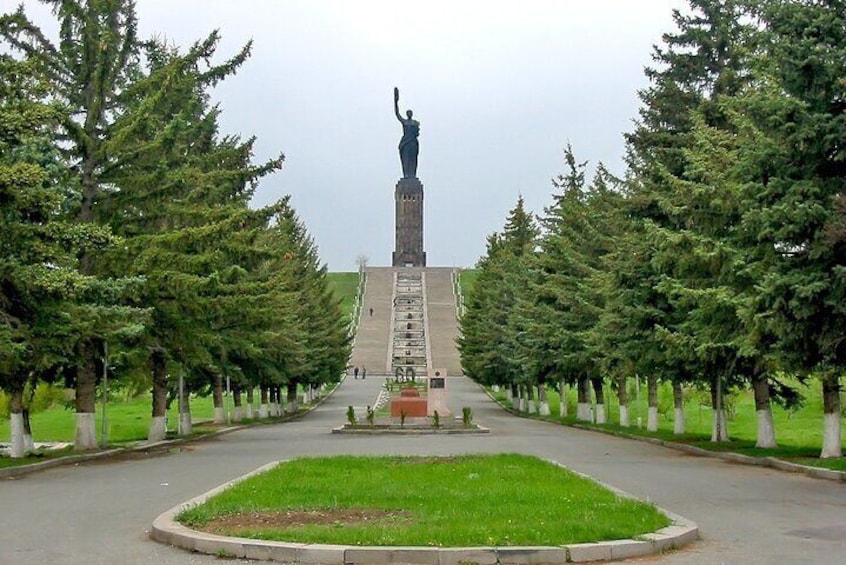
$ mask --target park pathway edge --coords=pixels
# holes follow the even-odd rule
[[[386,564],[397,563],[413,565],[459,565],[463,563],[474,563],[480,565],[522,565],[575,563],[618,560],[660,553],[673,549],[678,549],[698,539],[698,527],[694,522],[658,507],[673,523],[655,532],[643,535],[636,539],[626,539],[557,546],[470,547],[448,548],[405,546],[360,546],[313,544],[271,541],[226,536],[196,531],[181,524],[175,520],[181,512],[199,505],[233,485],[266,471],[283,462],[283,460],[269,463],[160,514],[153,522],[150,536],[153,540],[191,551],[223,557],[242,558],[314,565]],[[615,487],[595,481],[621,496],[636,498]]]

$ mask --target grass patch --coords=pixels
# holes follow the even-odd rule
[[[465,296],[471,291],[476,282],[480,271],[477,269],[462,269],[459,273],[459,285],[461,286],[462,292]]]
[[[846,471],[846,457],[824,460],[819,458],[822,442],[822,401],[818,386],[797,385],[807,401],[799,410],[789,411],[777,405],[772,407],[777,439],[779,447],[774,449],[755,448],[757,425],[753,395],[751,391],[740,391],[732,394],[733,414],[727,422],[731,441],[718,443],[711,442],[712,409],[702,402],[701,395],[693,391],[686,395],[685,410],[686,434],[674,435],[673,428],[672,391],[668,385],[662,385],[659,390],[659,430],[651,433],[645,429],[647,414],[646,389],[637,397],[633,394],[630,403],[630,427],[623,427],[616,423],[620,409],[616,396],[610,390],[606,391],[606,414],[610,424],[592,424],[575,420],[576,392],[570,386],[567,397],[569,417],[558,418],[560,398],[556,390],[548,389],[547,394],[552,417],[531,416],[535,418],[552,420],[567,424],[576,424],[639,437],[648,437],[667,441],[687,444],[711,451],[732,452],[755,457],[773,457],[805,465]],[[498,403],[510,408],[504,389],[493,394]],[[846,418],[843,418],[843,431],[846,436]],[[637,427],[638,416],[644,427]]]
[[[351,456],[296,459],[235,485],[200,506],[185,511],[176,518],[188,526],[224,534],[259,539],[297,542],[359,545],[466,546],[489,546],[552,545],[629,538],[651,532],[669,524],[669,520],[651,505],[619,496],[591,481],[543,460],[528,456],[507,454],[487,456],[433,457],[365,457]]]
[[[151,396],[146,394],[128,400],[118,401],[110,401],[107,408],[108,438],[110,444],[119,444],[146,439],[152,415]],[[33,438],[35,442],[60,441],[73,441],[75,437],[76,416],[74,410],[61,406],[55,406],[31,415]],[[192,397],[191,402],[192,418],[196,420],[210,419],[214,416],[213,400],[210,395],[206,397]],[[168,430],[176,431],[178,419],[177,403],[175,401],[168,412]],[[10,421],[6,419],[0,422],[0,438],[8,439],[10,435]],[[99,437],[102,427],[102,409],[99,403],[96,409],[96,431]],[[230,397],[225,400],[231,403]]]
[[[0,455],[0,469],[32,464],[53,459],[56,459],[74,454],[72,445],[63,449],[49,450],[39,450],[23,458],[14,458],[4,455]]]
[[[338,272],[336,273],[327,273],[327,278],[329,286],[336,298],[341,300],[341,309],[344,316],[348,319],[352,315],[359,282],[359,274],[356,272]]]

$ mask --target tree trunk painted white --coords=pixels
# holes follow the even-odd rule
[[[497,385],[492,385],[492,391],[493,393],[497,393],[500,391],[500,387]]]
[[[10,456],[13,458],[22,458],[25,456],[26,448],[25,444],[23,414],[19,412],[14,412],[10,414],[10,429],[11,435]]]
[[[686,430],[686,426],[684,410],[683,408],[674,408],[674,434],[679,435],[684,434]]]
[[[24,436],[24,448],[25,452],[31,452],[35,451],[35,445],[33,437],[31,433],[26,433],[25,431]]]
[[[649,406],[648,408],[647,427],[647,431],[651,431],[654,432],[658,430],[658,410],[657,406]]]
[[[250,419],[254,418],[254,410],[253,406],[254,402],[254,388],[251,384],[246,390],[246,418]]]
[[[166,437],[166,417],[162,416],[157,416],[152,418],[148,429],[148,442],[154,442],[163,441]]]
[[[222,424],[226,423],[225,411],[223,406],[215,406],[214,409],[214,415],[213,422],[216,424]]]
[[[577,405],[577,420],[581,421],[592,422],[591,409],[590,403],[579,402]]]
[[[180,412],[180,424],[181,434],[184,436],[191,435],[193,432],[192,420],[190,411],[185,412]]]
[[[824,414],[824,427],[823,446],[820,457],[824,459],[829,458],[837,458],[842,457],[841,416],[839,412],[835,413],[828,413]]]
[[[674,434],[680,435],[685,433],[684,396],[684,390],[680,382],[674,381],[673,384],[674,412]]]
[[[91,450],[97,448],[95,418],[95,414],[90,412],[76,412],[76,429],[74,446],[76,450]]]
[[[539,410],[539,414],[542,416],[549,416],[551,412],[550,411],[550,407],[548,402],[546,401],[545,401],[540,403]]]
[[[620,427],[630,427],[630,423],[629,406],[620,405],[619,407],[619,411]]]
[[[258,418],[260,419],[264,419],[268,418],[269,414],[269,408],[267,404],[263,403],[259,405],[258,414]]]
[[[765,409],[756,411],[757,423],[757,436],[756,447],[761,448],[777,448],[774,422],[772,412],[769,406]]]
[[[568,417],[567,393],[567,389],[565,381],[562,379],[559,383],[559,417]]]
[[[529,408],[528,403],[528,399],[522,396],[519,400],[519,411],[522,412],[527,412]]]
[[[179,401],[179,434],[183,436],[191,435],[193,431],[190,404],[190,391],[183,385],[183,393]]]
[[[243,407],[241,406],[236,406],[233,410],[233,421],[236,422],[241,422],[243,419]]]
[[[823,443],[820,458],[837,458],[842,457],[841,418],[840,391],[839,378],[830,374],[824,377],[822,381],[823,395],[824,427]]]
[[[658,378],[653,375],[648,375],[647,380],[648,410],[647,413],[647,431],[658,431]]]
[[[511,399],[511,405],[513,410],[518,411],[520,410],[520,400],[519,396],[512,396]]]
[[[597,404],[596,409],[596,424],[603,424],[607,423],[607,419],[606,412],[604,404]]]
[[[720,435],[721,441],[729,441],[727,425],[727,421],[725,409],[721,409],[719,412],[719,418],[716,410],[713,412],[712,425],[712,431],[711,442],[717,442],[717,423],[719,419],[720,429]]]

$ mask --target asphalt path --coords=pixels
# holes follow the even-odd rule
[[[295,422],[250,428],[152,455],[134,455],[115,460],[59,467],[11,480],[0,480],[0,564],[37,563],[87,564],[152,563],[159,565],[221,562],[216,557],[193,554],[150,541],[149,526],[159,513],[269,462],[307,455],[358,454],[401,454],[444,455],[466,453],[517,452],[549,458],[697,522],[703,539],[681,551],[630,561],[636,563],[699,564],[730,563],[828,564],[846,562],[846,484],[684,454],[655,445],[514,417],[491,402],[478,386],[463,378],[448,378],[449,405],[460,414],[462,406],[471,406],[476,421],[493,431],[484,435],[366,436],[330,434],[331,428],[343,424],[347,407],[372,404],[384,379],[370,375],[365,381],[348,378],[322,406]]]

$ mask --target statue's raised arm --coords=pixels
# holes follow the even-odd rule
[[[395,114],[397,118],[400,122],[403,122],[403,119],[400,114],[398,105],[399,97],[399,92],[398,87],[394,87],[394,102]]]
[[[399,98],[399,91],[396,86],[394,89],[394,104],[395,114],[397,118],[403,126],[403,135],[399,144],[399,150],[403,173],[403,178],[416,178],[417,162],[419,147],[418,141],[419,131],[419,122],[413,119],[413,111],[407,110],[407,118],[403,118],[400,113],[398,104]]]

